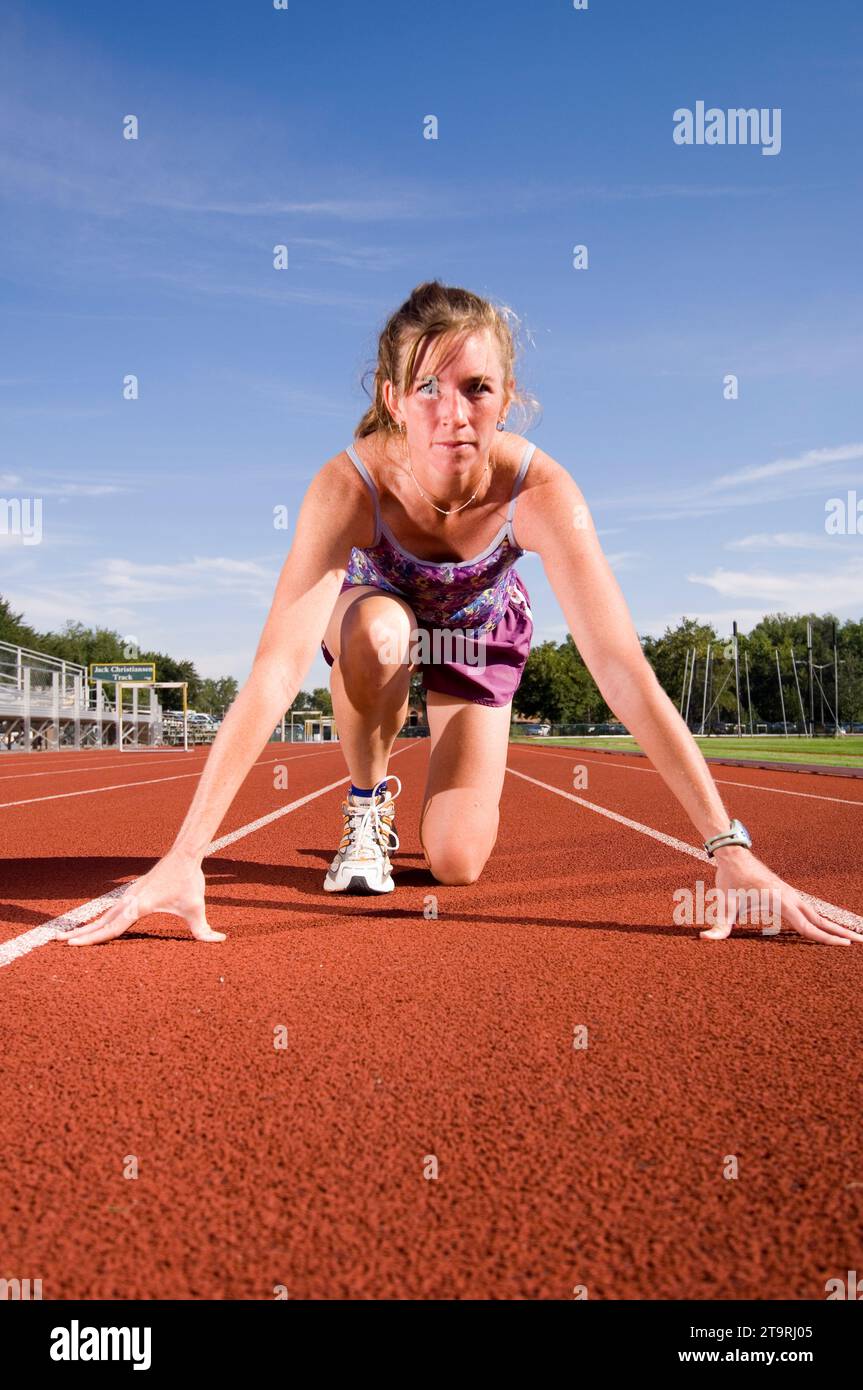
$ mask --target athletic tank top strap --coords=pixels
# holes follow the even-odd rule
[[[375,517],[375,536],[372,543],[373,547],[379,543],[382,531],[380,503],[377,488],[367,469],[352,444],[347,446],[346,451],[366,483],[371,494]],[[506,516],[506,528],[512,543],[516,544],[512,529],[517,498],[529,465],[536,448],[535,443],[529,441],[526,445],[518,473],[515,478]]]
[[[517,498],[536,446],[533,442],[528,442],[525,448],[520,467],[514,483],[506,519],[510,534],[510,538],[514,541],[511,529],[514,516]]]
[[[373,502],[375,518],[375,535],[371,547],[377,547],[381,537],[381,513],[378,492],[374,482],[365,466],[353,446],[348,445],[346,451],[368,486]]]

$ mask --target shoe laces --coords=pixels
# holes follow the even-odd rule
[[[394,800],[401,790],[400,778],[391,773],[384,781],[394,780],[399,785],[395,791],[386,790],[373,797],[368,806],[355,804],[349,797],[342,804],[344,823],[343,833],[338,852],[353,858],[373,858],[378,850],[387,855],[388,850],[399,848],[398,836],[392,825],[395,813]]]

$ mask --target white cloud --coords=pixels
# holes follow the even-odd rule
[[[725,542],[725,548],[732,550],[792,549],[799,550],[828,550],[836,555],[836,538],[816,533],[788,532],[786,533],[756,533]]]
[[[860,485],[863,476],[859,467],[846,468],[863,460],[863,444],[854,443],[827,448],[811,450],[794,458],[751,467],[688,487],[675,487],[672,483],[655,491],[640,493],[623,485],[607,496],[593,499],[592,506],[617,511],[625,508],[640,523],[697,518],[736,508],[755,509],[794,498],[819,493],[826,498],[826,490]],[[687,467],[691,475],[697,473],[699,465],[694,461]]]
[[[616,572],[637,568],[638,562],[644,558],[643,553],[639,551],[620,551],[607,553],[606,558],[612,569]]]
[[[829,464],[863,460],[863,443],[854,443],[836,447],[809,450],[795,457],[777,460],[764,464],[745,468],[716,478],[710,484],[710,488],[720,488],[753,482],[803,470],[819,468]]]
[[[827,573],[823,571],[797,572],[786,574],[768,571],[736,571],[718,567],[706,575],[691,574],[686,577],[691,582],[708,586],[724,597],[762,598],[776,608],[800,611],[858,608],[863,610],[863,557],[846,566],[844,570]]]
[[[61,587],[49,587],[42,583],[31,591],[20,589],[10,591],[4,588],[4,595],[15,613],[21,613],[26,624],[42,631],[59,630],[69,620],[92,626],[102,626],[124,630],[134,621],[135,613],[132,609],[106,603],[104,597],[65,584]]]
[[[107,558],[93,567],[96,577],[111,602],[121,597],[128,601],[147,603],[180,598],[187,600],[211,597],[214,591],[229,591],[230,595],[270,604],[277,579],[275,573],[254,560],[239,560],[223,557],[197,557],[187,561],[147,564],[120,558]]]
[[[126,484],[121,485],[109,483],[66,482],[56,485],[39,486],[34,490],[41,496],[72,497],[97,497],[113,495],[131,492],[140,489],[134,488]]]

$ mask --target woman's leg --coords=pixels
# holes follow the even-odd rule
[[[406,661],[417,619],[407,601],[374,586],[357,585],[339,594],[323,639],[334,660],[330,685],[338,735],[354,785],[372,788],[386,776],[389,753],[406,717],[409,700],[410,674],[415,668]]]
[[[507,759],[512,703],[495,707],[468,702],[430,690],[427,694],[427,713],[431,738],[430,762],[419,836],[426,860],[434,877],[444,884],[468,884],[477,880],[496,841],[499,823],[499,806]]]

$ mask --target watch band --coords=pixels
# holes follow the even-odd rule
[[[739,820],[733,819],[730,824],[728,831],[722,832],[704,842],[704,848],[709,858],[714,857],[714,850],[726,846],[740,846],[751,849],[751,838],[746,828]]]

